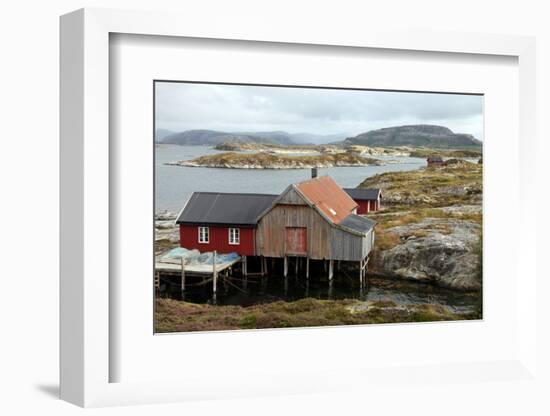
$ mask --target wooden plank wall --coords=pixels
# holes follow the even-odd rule
[[[344,231],[333,226],[316,211],[307,205],[303,198],[290,186],[282,195],[277,205],[259,221],[257,229],[256,249],[258,254],[267,257],[284,257],[286,253],[286,227],[307,227],[307,254],[309,258],[316,260],[328,259],[348,261],[359,261],[365,258],[372,248],[372,231],[365,237],[358,236]]]
[[[364,248],[366,244],[365,238],[346,232],[333,226],[330,238],[331,244],[331,258],[335,260],[354,261],[358,261],[364,258]]]
[[[257,230],[257,249],[260,254],[267,257],[285,257],[285,227],[305,227],[308,229],[307,236],[307,242],[308,256],[313,259],[330,259],[330,237],[332,226],[315,211],[307,205],[278,205],[267,214],[260,220]]]

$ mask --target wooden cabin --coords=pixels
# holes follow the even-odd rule
[[[428,157],[427,159],[427,163],[428,167],[431,167],[444,166],[445,164],[444,160],[440,157],[438,156],[434,156],[432,157]]]
[[[256,231],[256,253],[266,257],[285,258],[291,256],[317,260],[331,260],[346,261],[355,261],[363,263],[371,251],[374,241],[374,221],[355,214],[358,204],[327,175],[290,185],[259,218]]]
[[[255,232],[258,216],[268,208],[278,196],[266,194],[227,193],[205,192],[195,192],[191,197],[178,216],[175,223],[179,225],[180,246],[189,249],[196,249],[201,252],[210,251],[216,251],[220,253],[226,253],[235,252],[242,256],[256,256]]]
[[[358,205],[356,214],[363,215],[377,211],[381,208],[381,201],[382,195],[380,189],[354,188],[345,188],[344,190]]]

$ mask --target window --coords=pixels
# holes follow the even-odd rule
[[[199,238],[198,242],[201,243],[209,243],[209,228],[207,227],[199,227]]]
[[[229,244],[236,245],[240,244],[240,232],[239,228],[229,228]]]

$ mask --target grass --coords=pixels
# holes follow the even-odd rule
[[[156,299],[155,328],[156,332],[176,332],[247,329],[303,327],[409,322],[443,321],[452,320],[473,319],[477,316],[454,313],[439,305],[398,305],[390,301],[369,302],[366,308],[363,302],[355,300],[322,300],[307,298],[292,302],[281,301],[265,304],[246,307],[236,306],[226,306],[200,305],[169,299]]]
[[[377,222],[376,229],[376,242],[374,256],[381,251],[391,249],[401,243],[400,235],[391,228],[420,223],[427,219],[454,220],[468,221],[482,225],[482,211],[455,210],[443,209],[458,205],[481,205],[480,193],[482,188],[482,166],[466,162],[464,163],[434,169],[426,168],[411,171],[392,172],[381,174],[367,179],[358,187],[381,188],[383,196],[383,211],[369,213],[369,217]],[[451,234],[452,228],[442,220],[440,224],[434,223],[429,226],[430,230],[435,230],[443,234]],[[424,237],[428,234],[429,230],[420,228],[410,231],[406,236]],[[406,199],[417,202],[413,203],[405,203]]]
[[[368,178],[359,185],[360,188],[378,188],[382,189],[384,205],[396,205],[402,204],[411,206],[426,208],[442,207],[456,205],[480,204],[482,188],[482,165],[466,162],[437,168],[424,168],[411,171],[389,172]]]
[[[436,156],[444,157],[449,158],[478,158],[482,156],[481,150],[447,150],[429,149],[416,149],[411,151],[410,155],[411,157],[426,158]]]

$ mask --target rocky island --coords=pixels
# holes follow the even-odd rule
[[[361,156],[370,157],[383,156],[424,158],[436,156],[447,158],[478,158],[482,156],[481,149],[437,149],[425,147],[398,146],[392,147],[380,147],[346,143],[345,146],[335,145],[288,145],[265,143],[243,142],[236,142],[225,142],[214,146],[214,149],[223,151],[236,152],[264,152],[276,154],[328,154],[349,153]]]
[[[324,168],[333,167],[355,167],[377,165],[382,163],[378,160],[357,155],[350,152],[331,154],[300,156],[294,156],[273,154],[264,152],[246,154],[231,152],[198,157],[194,159],[165,163],[168,165],[194,167],[226,168],[241,169],[302,169],[316,167]]]
[[[235,141],[237,142],[225,142],[214,146],[214,149],[223,151],[238,152],[249,151],[288,154],[307,154],[343,152],[343,149],[339,149],[335,146],[298,145],[286,145],[267,143],[243,142]]]

